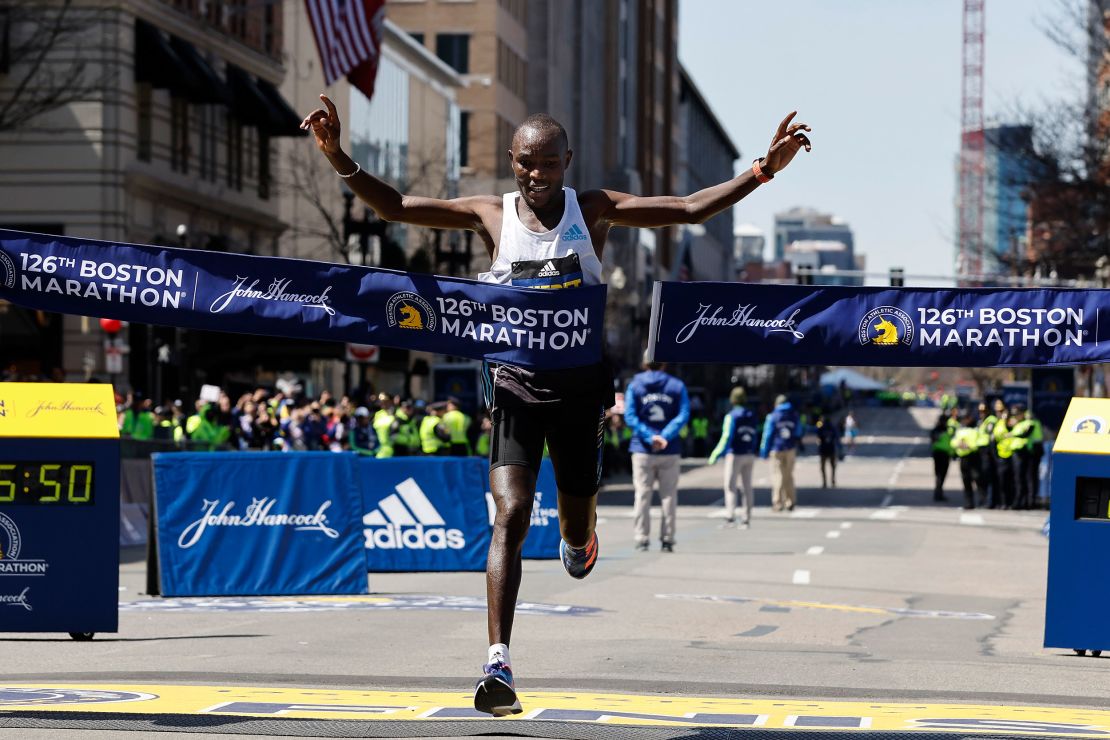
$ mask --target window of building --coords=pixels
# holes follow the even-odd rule
[[[424,45],[425,41],[425,34],[422,32],[410,32],[409,34],[412,39],[417,43],[422,46]]]
[[[459,140],[459,167],[465,167],[469,166],[469,126],[471,113],[468,111],[460,111]]]
[[[187,101],[182,98],[172,97],[170,114],[171,134],[171,167],[175,172],[189,173],[189,107]]]
[[[469,74],[469,34],[438,34],[436,38],[436,53],[439,58],[460,74]]]
[[[275,11],[273,3],[266,3],[264,7],[262,31],[262,47],[267,53],[274,54],[280,53],[280,49],[276,48],[276,34]]]
[[[497,147],[496,156],[498,177],[512,177],[513,174],[509,158],[506,153],[512,146],[512,139],[515,127],[507,120],[498,116],[497,121]]]
[[[137,83],[136,90],[137,136],[137,158],[142,161],[150,162],[152,158],[152,89],[149,83]]]
[[[241,129],[242,135],[242,145],[241,150],[248,154],[242,159],[244,168],[244,175],[245,179],[250,180],[255,177],[255,162],[257,158],[254,154],[257,146],[257,130],[253,127],[245,127]]]
[[[12,13],[10,8],[0,8],[0,74],[7,74],[10,70],[10,55],[11,17]]]
[[[497,57],[498,79],[504,86],[520,98],[524,98],[526,69],[526,62],[506,44],[499,39],[497,50]]]
[[[216,179],[215,171],[216,163],[215,149],[216,145],[213,116],[215,112],[214,106],[208,105],[198,105],[197,109],[198,119],[198,139],[199,147],[198,172],[201,179],[211,181]]]
[[[229,112],[226,119],[227,133],[227,186],[241,192],[243,185],[243,125]]]
[[[261,199],[265,200],[269,199],[271,191],[271,168],[270,157],[271,153],[270,138],[266,133],[259,132],[258,137],[258,194]]]
[[[515,19],[522,25],[526,25],[526,0],[499,0],[499,5],[504,9]]]
[[[246,39],[247,33],[247,9],[246,0],[228,0],[227,5],[227,27],[230,34],[235,37],[241,39]]]

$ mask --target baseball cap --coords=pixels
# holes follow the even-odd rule
[[[354,415],[357,417],[369,417],[370,413],[368,408],[360,406],[355,410]]]

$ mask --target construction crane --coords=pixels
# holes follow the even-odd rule
[[[964,0],[963,21],[961,105],[961,134],[957,209],[958,217],[958,253],[956,273],[966,275],[980,275],[983,269],[983,231],[985,156],[985,145],[983,105],[984,53],[984,0]]]

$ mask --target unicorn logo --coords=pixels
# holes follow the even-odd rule
[[[886,317],[880,316],[878,321],[872,327],[878,335],[871,341],[875,344],[897,344],[899,340],[897,326]]]

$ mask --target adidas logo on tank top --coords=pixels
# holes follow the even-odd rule
[[[577,224],[574,224],[563,233],[563,239],[569,241],[586,240],[587,236]]]

